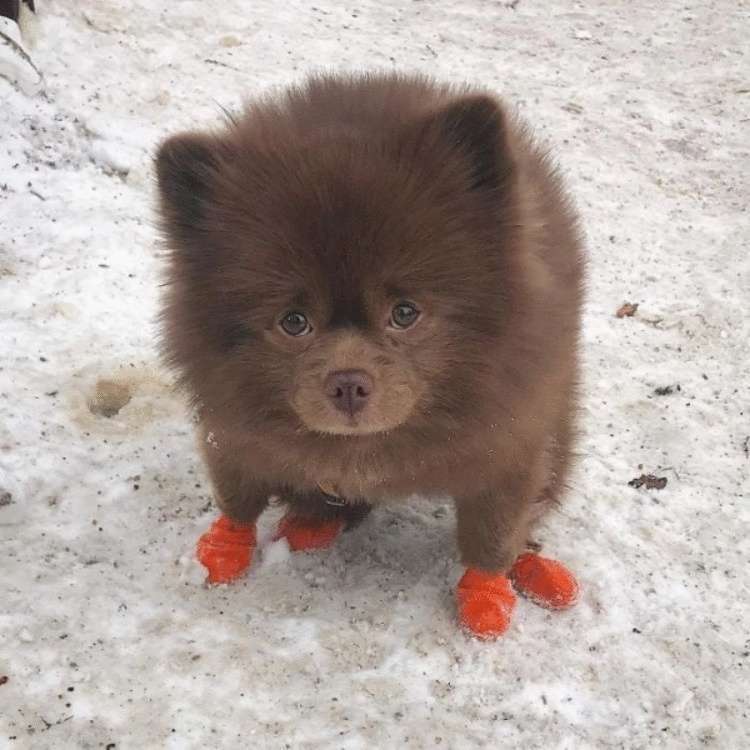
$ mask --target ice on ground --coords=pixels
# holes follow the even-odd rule
[[[45,75],[46,94],[30,99],[0,81],[0,747],[44,749],[100,747],[419,748],[742,748],[750,746],[748,716],[749,406],[748,45],[750,20],[743,4],[724,0],[572,4],[564,0],[421,2],[362,0],[356,3],[198,2],[84,0],[43,4],[32,57]],[[568,613],[549,613],[521,600],[509,634],[495,644],[468,639],[456,626],[452,589],[460,574],[450,505],[425,501],[380,509],[327,552],[295,555],[272,540],[273,512],[260,528],[258,566],[233,586],[205,587],[192,549],[216,513],[186,411],[157,362],[155,339],[160,257],[154,226],[151,160],[158,140],[181,128],[213,125],[246,95],[295,80],[312,68],[421,69],[444,79],[477,81],[505,94],[554,146],[582,213],[591,255],[590,292],[585,319],[585,430],[581,463],[568,502],[540,531],[544,550],[578,572],[582,601]],[[668,479],[662,491],[627,486],[642,473]],[[614,312],[626,301],[640,304],[634,317],[617,319]]]

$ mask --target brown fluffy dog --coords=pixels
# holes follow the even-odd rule
[[[532,522],[560,496],[570,462],[577,373],[583,258],[577,221],[554,169],[523,127],[490,93],[440,85],[418,76],[317,77],[280,95],[251,103],[241,117],[214,134],[186,133],[164,142],[157,159],[162,225],[171,253],[164,321],[166,355],[198,407],[206,442],[205,455],[222,511],[237,522],[254,522],[274,494],[291,504],[294,515],[316,519],[340,515],[352,522],[374,502],[416,494],[454,497],[457,511],[459,548],[466,566],[505,573],[523,548]],[[331,493],[347,501],[342,506],[328,503]]]

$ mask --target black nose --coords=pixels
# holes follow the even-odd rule
[[[343,370],[330,373],[326,379],[324,386],[326,394],[337,409],[352,416],[363,410],[373,390],[374,386],[372,379],[369,374],[362,370]]]

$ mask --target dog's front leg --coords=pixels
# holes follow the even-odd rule
[[[226,449],[213,451],[209,448],[205,453],[206,462],[213,486],[215,500],[222,514],[200,538],[197,547],[198,558],[208,572],[208,583],[228,583],[242,575],[250,565],[256,544],[256,521],[267,505],[271,489],[265,484],[256,480],[236,461],[236,457]]]
[[[540,605],[555,609],[563,609],[575,603],[578,593],[578,586],[572,574],[558,562],[524,551],[532,524],[537,515],[535,505],[540,502],[545,477],[525,474],[500,480],[494,487],[456,500],[459,551],[467,569],[457,587],[457,601],[461,623],[473,634],[482,638],[494,638],[507,631],[516,601],[513,587]]]

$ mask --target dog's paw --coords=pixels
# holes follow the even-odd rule
[[[518,558],[512,567],[509,576],[516,590],[538,605],[551,609],[560,610],[568,608],[574,605],[578,599],[579,589],[578,583],[572,573],[559,562],[531,553],[525,553]]]
[[[274,539],[285,538],[293,551],[299,551],[316,550],[328,548],[343,530],[345,523],[343,519],[339,518],[322,521],[302,518],[289,514],[281,519]]]
[[[196,551],[198,559],[208,572],[207,581],[212,584],[229,583],[242,575],[250,565],[256,544],[256,534],[255,525],[243,525],[235,523],[225,516],[220,516],[198,540]]]
[[[460,624],[473,635],[479,638],[488,639],[496,638],[503,634],[509,627],[516,599],[509,580],[505,575],[484,572],[475,568],[468,568],[459,582],[456,592]]]

